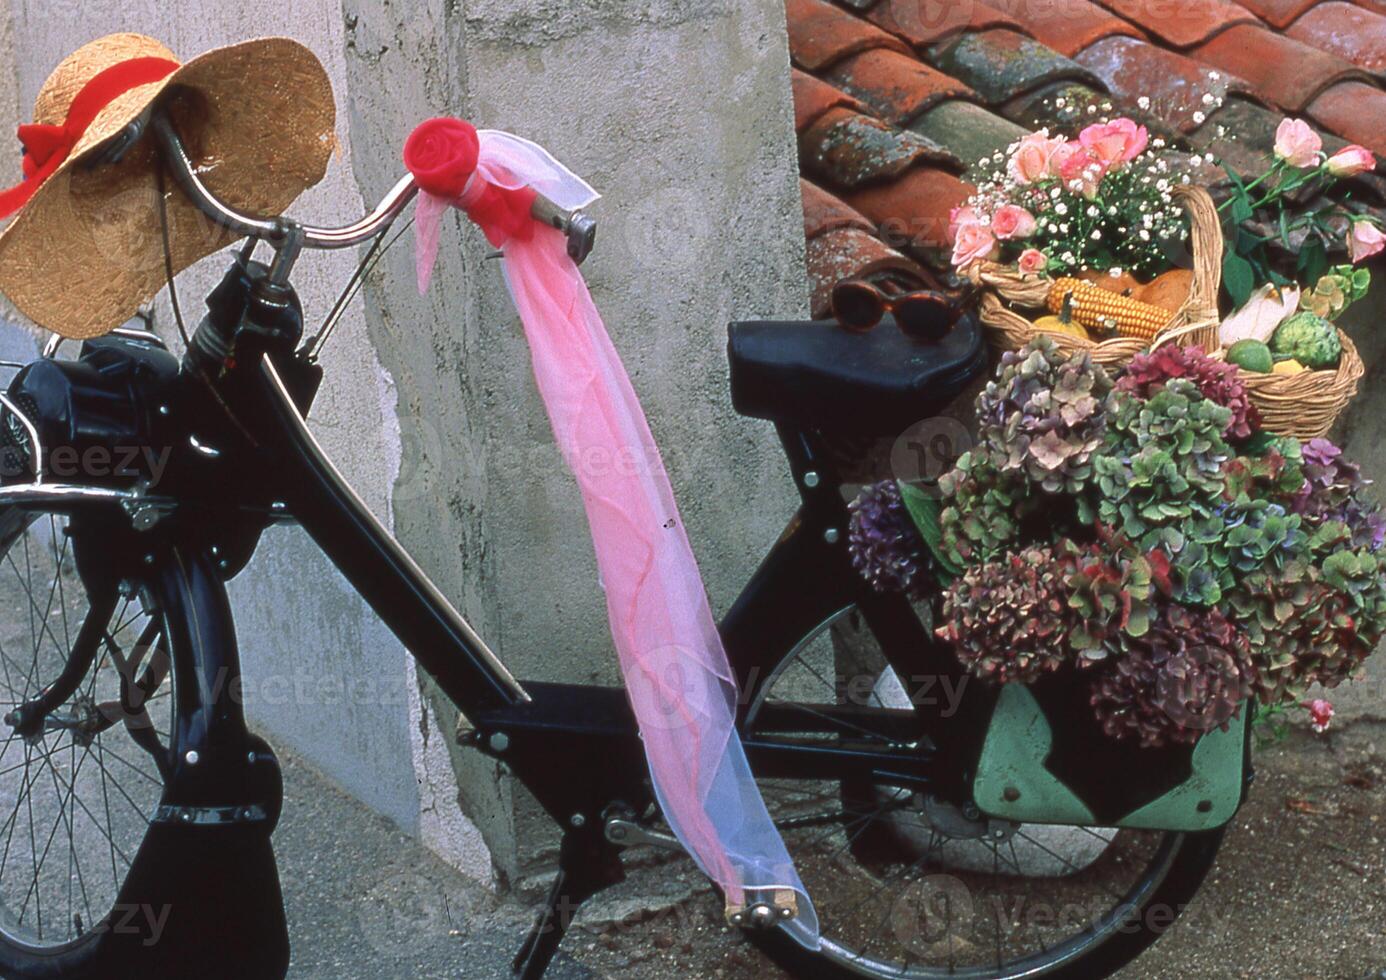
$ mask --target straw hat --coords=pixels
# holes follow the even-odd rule
[[[73,339],[99,336],[128,319],[165,284],[165,271],[157,193],[157,153],[147,135],[118,163],[84,167],[81,162],[100,144],[132,122],[165,88],[179,86],[168,102],[169,115],[209,189],[233,208],[256,214],[278,215],[304,190],[320,180],[335,146],[333,94],[324,68],[308,49],[288,38],[258,39],[214,50],[181,65],[166,47],[152,38],[129,33],[106,36],[82,47],[56,67],[36,96],[33,127],[20,127],[28,152],[26,173],[42,181],[0,235],[0,291],[38,325]],[[165,183],[172,261],[176,273],[234,240],[202,216],[166,176]],[[66,132],[75,140],[64,158],[47,148]],[[78,135],[84,107],[100,107]],[[45,178],[36,161],[46,155],[51,172]]]

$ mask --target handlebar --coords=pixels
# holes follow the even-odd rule
[[[240,236],[264,240],[278,252],[270,275],[275,282],[284,282],[301,248],[340,249],[363,243],[384,232],[419,192],[412,174],[401,178],[370,214],[351,224],[333,229],[306,225],[284,216],[265,217],[241,213],[216,197],[203,183],[178,134],[164,110],[156,106],[115,138],[119,145],[102,156],[107,160],[120,154],[139,137],[145,125],[151,127],[158,149],[179,188],[204,215],[220,226]],[[567,238],[567,252],[580,265],[590,252],[595,240],[596,221],[580,211],[569,212],[539,194],[530,212],[536,220],[562,231]]]

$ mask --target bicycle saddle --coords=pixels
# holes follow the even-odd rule
[[[821,431],[865,435],[893,434],[945,408],[988,364],[980,325],[974,313],[965,314],[941,341],[927,344],[906,338],[889,315],[867,333],[854,335],[831,321],[749,321],[730,324],[728,350],[733,407],[741,414]]]

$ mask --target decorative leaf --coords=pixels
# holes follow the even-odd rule
[[[1233,252],[1229,252],[1224,256],[1223,269],[1223,282],[1236,307],[1241,307],[1249,300],[1255,287],[1255,275],[1251,264],[1243,257]]]
[[[1231,217],[1235,223],[1240,224],[1252,218],[1254,213],[1245,188],[1236,187],[1231,198]]]
[[[941,507],[938,499],[913,484],[898,480],[898,486],[907,511],[919,531],[920,535],[940,569],[940,579],[945,585],[963,571],[949,556],[942,542],[942,530],[940,522]]]
[[[1297,261],[1296,268],[1300,281],[1308,283],[1316,283],[1322,276],[1328,268],[1328,258],[1322,238],[1312,234],[1305,241],[1301,247]]]

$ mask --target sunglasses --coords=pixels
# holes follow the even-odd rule
[[[863,333],[875,327],[886,313],[892,314],[901,331],[912,340],[928,342],[937,341],[945,337],[962,314],[960,306],[943,293],[933,290],[906,290],[895,283],[887,282],[881,285],[859,279],[848,279],[835,284],[831,296],[832,312],[839,325],[850,332]]]

